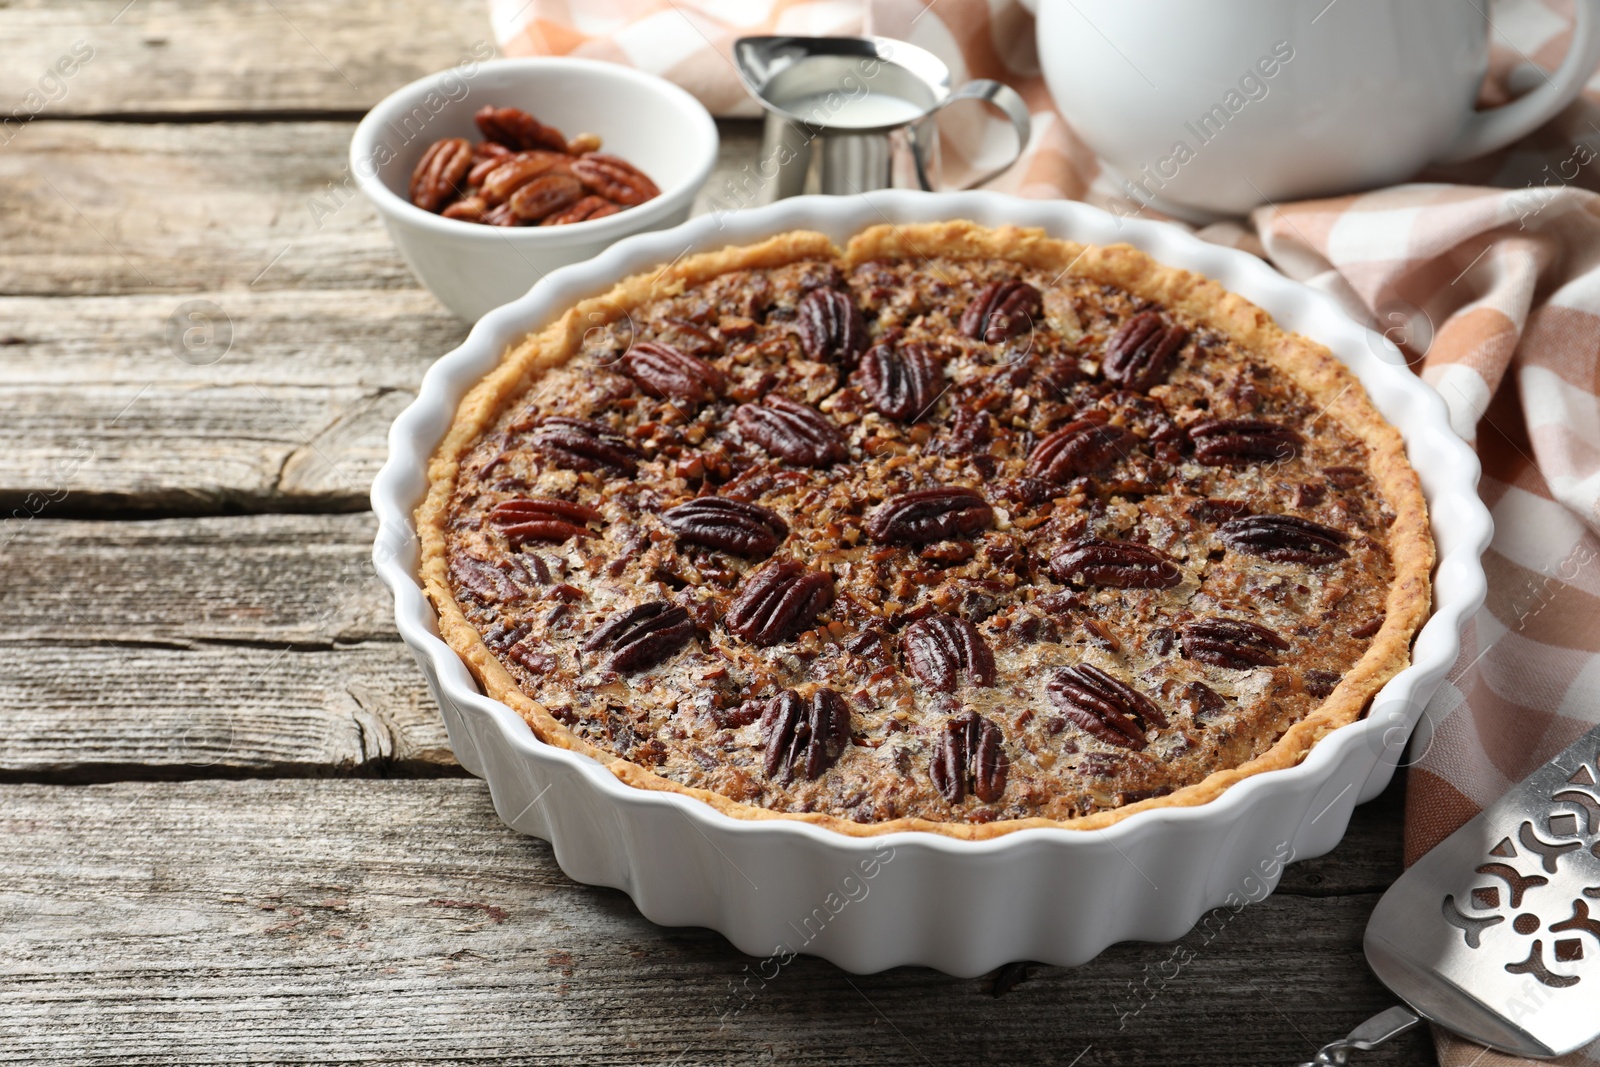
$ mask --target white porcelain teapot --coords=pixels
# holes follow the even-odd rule
[[[1038,48],[1044,75],[1058,108],[1132,197],[1193,217],[1240,214],[1260,204],[1354,191],[1404,181],[1429,163],[1465,160],[1508,144],[1550,119],[1577,95],[1600,61],[1600,0],[1577,0],[1573,43],[1561,66],[1520,99],[1490,111],[1473,110],[1488,63],[1490,24],[1484,0],[1022,0],[1037,16]]]

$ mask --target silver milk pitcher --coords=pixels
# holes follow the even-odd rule
[[[988,168],[961,186],[968,189],[994,178],[1016,162],[1028,140],[1031,126],[1028,109],[1018,92],[996,80],[976,79],[952,91],[949,68],[932,53],[908,43],[880,37],[822,37],[758,36],[737,39],[732,49],[735,63],[746,86],[766,110],[763,150],[752,196],[771,201],[804,193],[855,194],[891,186],[932,191],[940,184],[941,164],[936,114],[957,101],[978,100],[994,106],[1008,118],[1016,134],[1017,148],[1004,163]]]

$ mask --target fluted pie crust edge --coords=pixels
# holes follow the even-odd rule
[[[794,230],[755,244],[688,256],[668,266],[626,278],[607,293],[578,302],[551,324],[508,350],[501,363],[463,398],[448,432],[428,463],[429,493],[415,514],[421,550],[419,575],[439,617],[440,636],[461,656],[486,693],[517,711],[542,742],[591,756],[630,786],[683,793],[737,818],[799,820],[855,837],[919,830],[965,839],[985,839],[1027,828],[1100,829],[1148,809],[1206,804],[1246,777],[1298,764],[1324,735],[1359,718],[1376,692],[1410,662],[1410,644],[1429,613],[1434,552],[1425,502],[1399,433],[1382,418],[1351,371],[1320,344],[1279,328],[1263,310],[1205,277],[1168,266],[1127,245],[1091,246],[1047,237],[1042,230],[951,222],[871,227],[852,238],[842,252],[823,234]],[[1286,374],[1369,451],[1369,472],[1395,514],[1386,540],[1396,578],[1388,591],[1385,620],[1365,654],[1348,670],[1330,696],[1261,755],[1174,792],[1067,820],[1036,817],[977,824],[906,818],[865,824],[825,814],[777,812],[673,781],[584,741],[521,690],[462,612],[447,583],[446,523],[461,461],[511,401],[525,393],[539,375],[573,357],[585,331],[645,302],[670,296],[729,271],[780,267],[805,258],[841,258],[845,268],[876,258],[1005,258],[1036,269],[1067,271],[1165,305],[1221,332]]]

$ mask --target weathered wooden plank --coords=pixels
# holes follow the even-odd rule
[[[346,164],[352,122],[212,123],[185,125],[36,121],[19,131],[0,155],[0,218],[17,220],[0,228],[0,294],[57,296],[167,291],[202,295],[218,290],[415,288],[416,283],[391,244],[377,216],[353,183]],[[758,127],[748,122],[722,123],[723,151],[698,205],[703,208],[759,153]]]
[[[369,558],[374,519],[367,513],[344,516],[273,515],[146,522],[81,522],[44,519],[0,525],[0,553],[7,575],[0,597],[7,624],[0,648],[0,777],[74,780],[147,776],[187,777],[251,774],[459,773],[422,675],[393,631],[391,599],[373,574]]]
[[[238,290],[94,297],[0,297],[0,385],[39,388],[133,387],[167,390],[167,401],[198,387],[279,386],[414,389],[429,364],[464,339],[469,329],[422,290]]]
[[[259,646],[186,642],[148,643],[135,630],[88,627],[78,642],[0,642],[0,779],[57,780],[258,775],[385,774],[400,771],[458,773],[438,712],[408,651],[396,641],[309,648],[284,643]],[[183,595],[176,573],[161,593]],[[72,612],[70,592],[63,599],[63,612]]]
[[[7,579],[0,586],[0,617],[6,618],[5,639],[32,643],[136,641],[177,645],[210,642],[331,647],[335,643],[396,640],[391,595],[376,578],[369,556],[377,523],[370,513],[341,515],[269,515],[145,521],[0,520],[0,555]]]
[[[1005,996],[991,996],[991,981],[965,981],[910,968],[859,978],[805,957],[736,993],[755,964],[708,931],[661,929],[642,919],[621,893],[573,884],[560,873],[547,846],[503,828],[477,782],[268,781],[123,784],[99,787],[0,786],[0,910],[0,1023],[6,1058],[35,1063],[273,1063],[298,1062],[827,1064],[1036,1063],[1203,1065],[1293,1063],[1391,1000],[1361,962],[1360,936],[1374,897],[1309,898],[1280,893],[1184,940],[1194,959],[1174,968],[1172,946],[1120,945],[1081,969],[1036,968]],[[1426,1039],[1419,1034],[1364,1058],[1374,1064],[1430,1064]]]
[[[386,450],[386,432],[432,361],[462,340],[467,328],[419,290],[348,292],[221,292],[184,297],[0,298],[0,383],[6,390],[7,421],[0,433],[0,499],[7,513],[80,514],[106,505],[204,512],[226,507],[360,509]]]
[[[348,122],[157,124],[86,123],[37,121],[24,128],[0,156],[0,216],[27,222],[10,228],[0,254],[0,293],[48,295],[284,288],[358,289],[415,286],[371,207],[347,179],[344,158],[354,126]],[[313,213],[312,198],[337,209]]]
[[[478,0],[377,0],[324,4],[309,0],[217,3],[195,0],[13,0],[0,9],[0,98],[8,105],[0,118],[13,112],[58,115],[266,111],[363,111],[400,85],[473,56],[493,53],[486,5]]]
[[[7,575],[0,597],[7,624],[0,646],[0,777],[67,780],[257,774],[459,773],[422,675],[393,630],[391,598],[374,576],[370,560],[373,517],[366,514],[338,516],[273,515],[143,522],[82,522],[47,519],[0,524],[0,553]]]
[[[260,385],[162,390],[128,385],[86,389],[12,387],[9,391],[5,434],[0,443],[0,502],[11,517],[42,513],[79,514],[95,508],[158,509],[181,513],[288,508],[349,511],[366,508],[371,480],[385,456],[387,428],[412,397],[411,393],[351,386],[332,388]]]

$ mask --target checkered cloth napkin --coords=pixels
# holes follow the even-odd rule
[[[1260,253],[1286,274],[1331,294],[1352,314],[1400,344],[1417,372],[1444,395],[1457,433],[1476,446],[1486,468],[1481,491],[1497,529],[1486,557],[1489,599],[1466,633],[1460,658],[1431,706],[1411,751],[1406,842],[1409,863],[1600,719],[1600,301],[1600,152],[1600,92],[1591,92],[1544,128],[1505,152],[1423,176],[1415,183],[1361,195],[1261,208],[1248,218],[1207,227],[1200,236]],[[632,64],[685,85],[718,115],[755,115],[728,56],[731,40],[747,34],[879,34],[916,43],[946,60],[957,84],[973,77],[996,77],[1021,91],[1034,113],[1034,134],[1021,161],[989,187],[1030,197],[1066,197],[1136,211],[1053,109],[1039,73],[1030,16],[1013,0],[527,0],[490,0],[497,36],[507,54],[575,54]],[[1503,0],[1492,5],[1495,53],[1480,103],[1500,104],[1532,63],[1553,70],[1567,46],[1572,5],[1562,0]],[[1444,1067],[1522,1063],[1440,1033],[1437,1052]],[[1600,1044],[1558,1062],[1600,1067]]]

